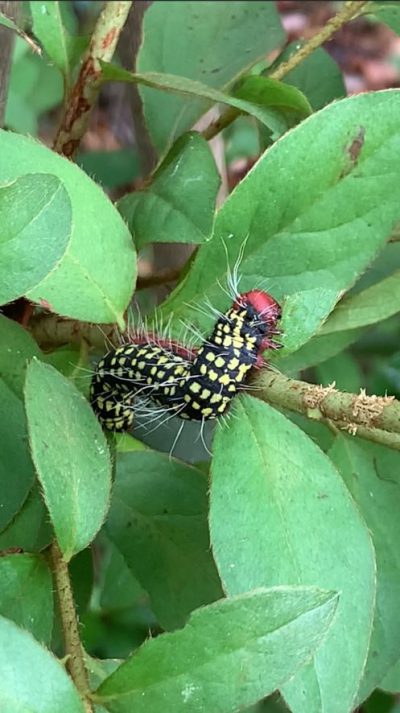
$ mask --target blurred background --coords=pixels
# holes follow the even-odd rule
[[[157,625],[148,605],[147,597],[131,574],[117,550],[108,543],[100,543],[102,566],[93,595],[90,554],[86,551],[77,556],[72,563],[72,575],[76,582],[76,595],[82,616],[84,645],[91,654],[103,658],[124,657],[148,635],[158,633]],[[103,89],[80,148],[77,162],[115,201],[131,190],[140,189],[157,161],[141,115],[139,95],[134,85],[108,83]],[[308,87],[311,105],[317,110],[333,98],[400,86],[400,19],[394,3],[373,3],[381,7],[379,14],[363,16],[343,27],[324,47],[337,67],[331,98],[324,85],[322,72],[318,84]],[[0,66],[5,72],[9,50],[11,67],[4,122],[4,128],[37,137],[48,146],[52,145],[61,116],[64,89],[61,74],[45,55],[41,58],[20,38],[9,44],[9,31],[0,27]],[[362,386],[370,393],[400,395],[400,320],[396,316],[360,333],[347,349],[332,348],[325,361],[300,375],[310,381],[327,385],[335,381],[339,389],[357,392]],[[252,118],[243,116],[210,143],[222,177],[222,184],[218,199],[220,204],[254,164],[263,150],[260,134]],[[305,40],[316,34],[343,3],[325,1],[279,0],[277,6],[289,44]],[[191,246],[159,244],[154,250],[148,246],[139,256],[139,271],[142,278],[163,269],[178,270],[190,256]],[[71,35],[82,37],[83,48],[102,6],[101,2],[76,0],[61,3],[65,23]],[[140,41],[143,16],[151,2],[136,0],[118,46],[117,59],[126,69],[133,69]],[[400,268],[400,236],[394,235],[381,255],[355,286],[354,291],[363,289]],[[178,445],[174,454],[197,462],[209,458],[201,442],[189,433],[185,444]],[[28,2],[0,2],[0,12],[11,15],[29,32],[30,23]],[[392,697],[378,691],[361,709],[370,713],[397,710]],[[144,311],[166,295],[173,286],[173,282],[159,289],[140,290],[139,305]],[[166,433],[156,431],[149,440],[154,447],[169,451],[176,432],[174,425]],[[268,711],[282,710],[281,704],[269,700]],[[318,430],[318,439],[324,438],[318,425],[307,424],[307,431]],[[276,54],[265,58],[267,66],[276,60]],[[145,433],[138,428],[138,437],[146,439]]]

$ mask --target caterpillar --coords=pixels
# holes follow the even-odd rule
[[[139,397],[159,406],[182,419],[202,421],[218,418],[224,414],[235,395],[245,387],[246,379],[252,367],[260,367],[263,363],[262,353],[267,349],[279,349],[282,345],[272,338],[281,333],[276,324],[281,316],[281,308],[272,296],[260,290],[252,290],[236,297],[232,306],[218,318],[210,335],[197,350],[190,350],[179,344],[169,341],[164,344],[143,338],[110,351],[98,362],[91,384],[90,401],[99,420],[105,429],[113,431],[126,431],[132,426],[134,414],[134,400]]]

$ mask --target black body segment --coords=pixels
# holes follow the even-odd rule
[[[268,336],[276,333],[275,324],[265,320],[250,302],[239,301],[218,319],[210,336],[191,358],[184,358],[170,343],[168,347],[146,342],[125,345],[111,351],[98,363],[91,385],[91,403],[100,421],[107,430],[126,431],[132,424],[135,398],[148,399],[183,419],[200,421],[214,419],[224,414],[232,399],[244,385],[250,369],[257,364],[264,347],[279,348]]]

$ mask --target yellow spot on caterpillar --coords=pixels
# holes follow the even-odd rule
[[[161,370],[159,370],[157,374],[157,376],[160,380],[161,379],[164,377],[165,373],[165,371]]]
[[[227,334],[229,334],[231,330],[231,328],[229,324],[225,324],[223,328],[223,331]]]
[[[164,391],[165,395],[169,395],[170,391],[170,388],[168,387],[164,387]]]
[[[213,410],[209,407],[205,408],[203,408],[201,412],[204,417],[206,417],[210,416],[213,412]]]
[[[213,362],[215,360],[215,356],[214,352],[210,352],[212,351],[208,352],[207,351],[206,358],[208,361]]]
[[[219,382],[224,385],[228,385],[230,382],[230,378],[228,374],[223,374],[223,375],[219,377]]]
[[[209,372],[208,376],[211,381],[216,381],[218,378],[218,373],[214,371],[211,369]]]
[[[232,370],[236,369],[239,365],[239,360],[235,357],[231,359],[228,364],[228,368]]]
[[[214,338],[215,343],[218,344],[222,344],[222,338],[220,336],[216,335]]]
[[[222,395],[220,394],[214,394],[211,396],[210,403],[212,403],[212,404],[220,402],[222,399]]]
[[[147,377],[147,384],[150,385],[152,384],[152,379],[151,377]]]
[[[225,410],[227,405],[228,404],[224,403],[222,404],[218,407],[218,411],[219,413],[223,413]]]
[[[167,363],[168,361],[168,357],[164,356],[160,356],[158,362],[160,365],[163,364]]]
[[[251,365],[244,364],[240,364],[238,369],[238,373],[236,379],[236,381],[241,382],[245,377],[247,373],[251,367]]]
[[[200,395],[200,398],[203,399],[209,399],[209,398],[211,395],[211,391],[208,389],[203,389]]]
[[[207,366],[205,364],[201,364],[200,367],[200,374],[205,375],[207,374]]]
[[[185,369],[186,368],[182,365],[178,365],[174,370],[174,374],[176,375],[180,375],[184,373]]]
[[[126,359],[125,357],[120,357],[118,361],[121,366],[125,365]]]
[[[170,389],[170,394],[173,396],[174,395],[176,391],[176,387],[174,386],[173,385]]]
[[[131,355],[135,351],[135,347],[130,347],[126,349],[124,349],[125,354],[127,355]]]
[[[234,383],[230,383],[228,386],[228,391],[231,392],[235,392],[236,390],[236,385]]]
[[[128,370],[128,378],[133,379],[134,373],[132,369]]]
[[[182,418],[188,420],[190,419],[190,416],[186,413],[181,413],[180,416]]]
[[[119,377],[122,377],[124,372],[123,368],[121,367],[119,367],[116,372]]]
[[[112,366],[116,365],[117,361],[117,360],[114,356],[111,360],[111,362],[110,362]]]
[[[145,367],[146,365],[144,361],[140,361],[138,364],[138,368],[141,372]]]
[[[232,337],[230,336],[225,336],[224,340],[223,341],[223,346],[226,347],[226,348],[231,346],[232,344]]]
[[[191,396],[188,394],[184,394],[184,400],[186,403],[190,403],[191,401]]]
[[[157,367],[155,366],[153,366],[150,371],[151,375],[153,375],[154,376],[157,372]]]
[[[219,355],[215,361],[215,365],[217,368],[221,368],[225,366],[225,361],[223,357]]]
[[[201,390],[201,386],[199,383],[195,382],[194,382],[190,384],[189,389],[191,392],[195,393],[199,393]]]
[[[192,405],[192,408],[196,410],[200,410],[201,408],[200,404],[195,401],[193,401],[191,405]]]

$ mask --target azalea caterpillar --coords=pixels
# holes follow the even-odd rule
[[[231,307],[219,316],[210,335],[197,350],[192,350],[171,341],[165,342],[142,338],[109,351],[98,363],[92,379],[90,399],[93,408],[104,428],[113,431],[126,431],[133,424],[135,399],[140,396],[182,419],[200,421],[215,419],[223,415],[236,394],[245,387],[246,380],[252,367],[260,367],[263,363],[262,353],[267,349],[277,349],[282,346],[273,339],[280,334],[277,323],[281,315],[281,308],[272,296],[261,290],[253,290],[237,296]]]

